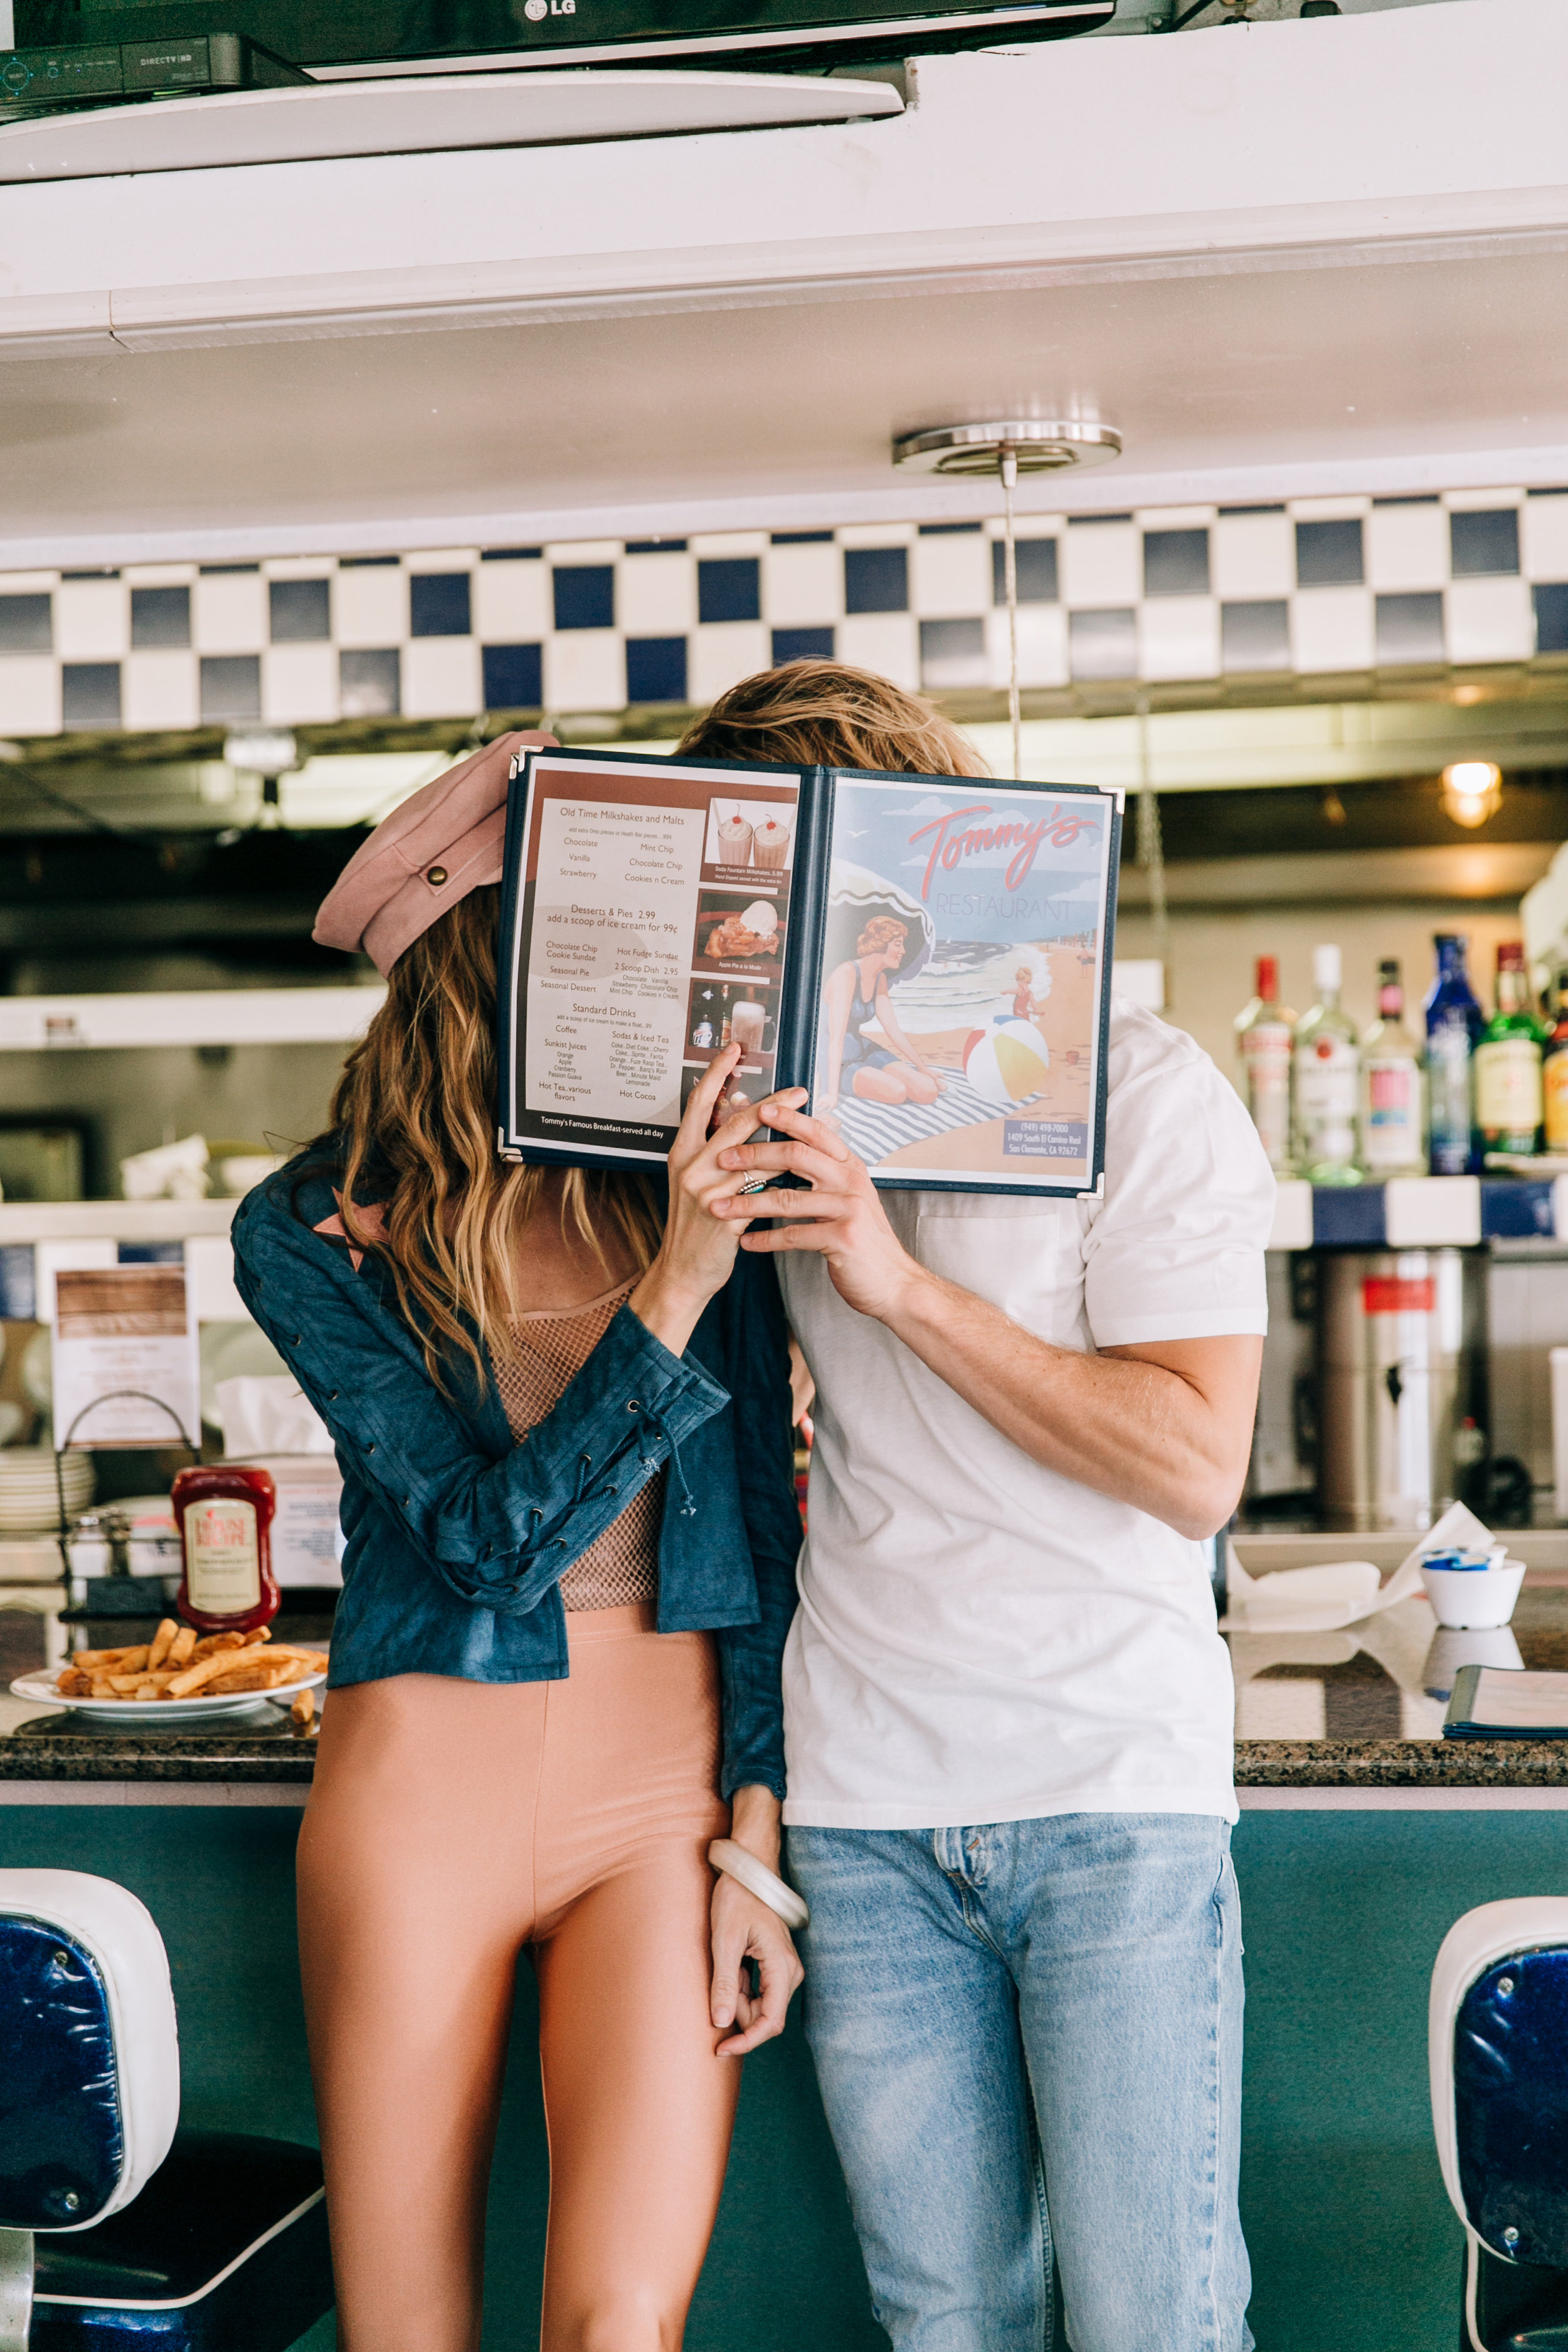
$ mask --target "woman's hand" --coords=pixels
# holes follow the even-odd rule
[[[789,1932],[779,1916],[726,1874],[718,1874],[711,1903],[712,1979],[710,2012],[715,2029],[737,2028],[719,2047],[720,2056],[739,2057],[783,2031],[790,1999],[805,1977]],[[777,1874],[780,1857],[779,1803],[769,1790],[754,1785],[736,1791],[731,1836]],[[752,1993],[749,1963],[754,1963],[760,1988]]]
[[[776,1255],[805,1250],[822,1254],[836,1289],[852,1308],[896,1327],[914,1292],[936,1280],[899,1243],[866,1167],[830,1124],[795,1110],[792,1098],[777,1100],[768,1123],[788,1139],[760,1144],[727,1141],[720,1157],[734,1172],[731,1214],[786,1220],[762,1233],[748,1232],[742,1246],[749,1253]],[[810,1189],[768,1190],[741,1201],[741,1188],[748,1177],[772,1177],[787,1171],[804,1179]],[[727,1213],[716,1202],[715,1213]]]
[[[707,1303],[729,1278],[747,1217],[723,1214],[733,1207],[739,1181],[721,1166],[721,1153],[771,1124],[775,1114],[805,1098],[804,1089],[772,1097],[756,1106],[740,1106],[709,1137],[710,1121],[742,1059],[742,1049],[733,1044],[716,1055],[691,1094],[668,1160],[669,1203],[661,1249],[628,1299],[634,1312],[673,1354],[681,1355]]]

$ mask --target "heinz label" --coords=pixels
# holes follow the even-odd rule
[[[194,1502],[185,1509],[184,1525],[187,1589],[191,1608],[206,1614],[239,1614],[258,1605],[261,1596],[259,1549],[256,1508],[253,1503],[232,1496]]]

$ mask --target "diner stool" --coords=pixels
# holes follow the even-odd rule
[[[1447,1933],[1435,1964],[1429,2005],[1429,2063],[1434,2126],[1445,2185],[1466,2233],[1459,2352],[1568,2352],[1568,1897],[1528,1897],[1485,1904],[1463,1916]]]
[[[317,2150],[271,2139],[177,2129],[180,2093],[177,2029],[166,1951],[149,1912],[117,1883],[71,1871],[0,1869],[0,2352],[100,2352],[121,2344],[164,2352],[287,2352],[333,2304],[321,2168]]]

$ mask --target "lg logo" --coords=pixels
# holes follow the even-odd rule
[[[576,0],[524,0],[523,14],[531,22],[541,22],[548,16],[573,16],[576,13]]]

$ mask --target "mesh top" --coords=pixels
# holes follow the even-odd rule
[[[532,1312],[515,1318],[511,1328],[517,1351],[510,1361],[496,1368],[497,1387],[513,1434],[520,1438],[550,1412],[591,1354],[638,1279],[636,1275],[602,1297],[574,1310]],[[662,1465],[620,1516],[560,1579],[563,1606],[570,1612],[648,1602],[657,1598],[658,1548],[667,1473]]]

